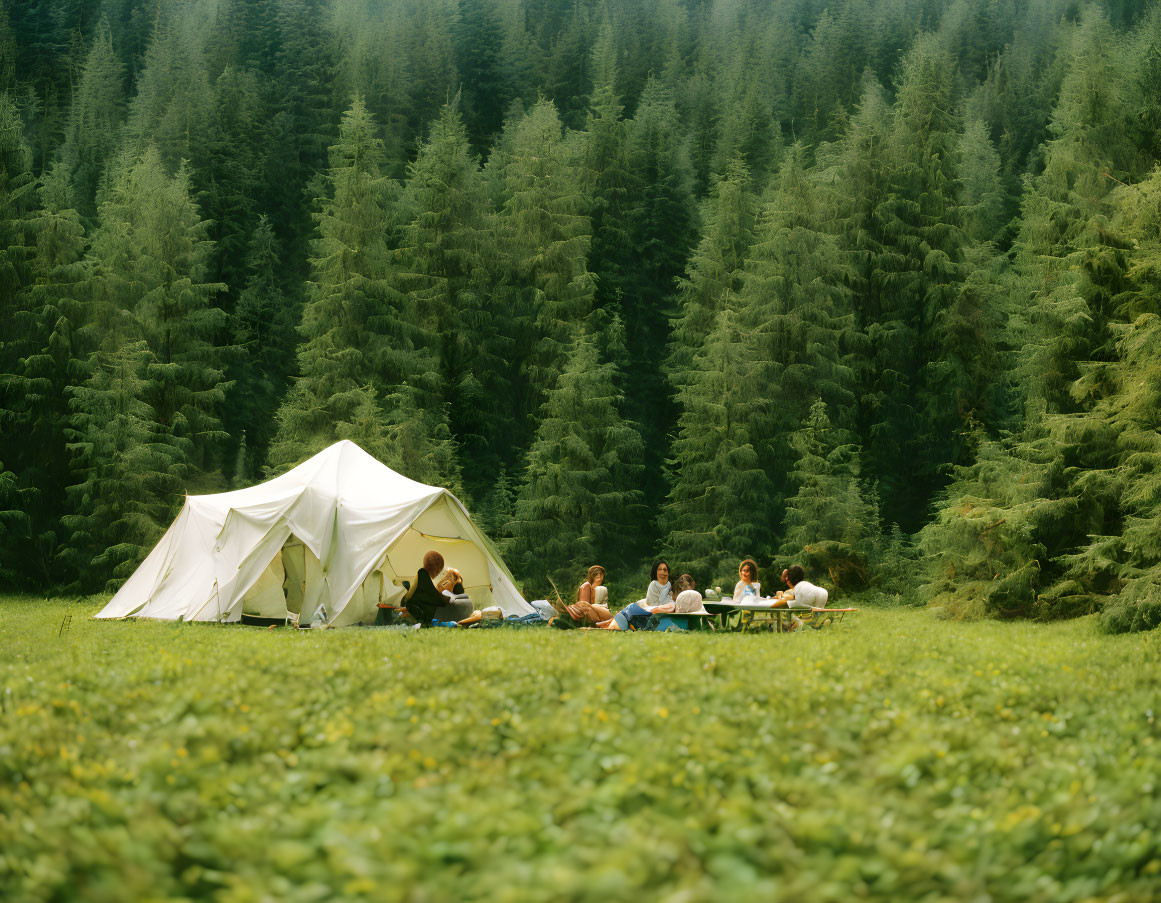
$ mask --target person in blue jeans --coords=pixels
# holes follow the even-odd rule
[[[651,581],[644,599],[633,603],[620,611],[613,618],[597,625],[604,629],[624,631],[635,625],[646,622],[651,614],[670,612],[674,610],[672,587],[669,580],[669,565],[663,560],[659,560],[653,566],[651,573]]]

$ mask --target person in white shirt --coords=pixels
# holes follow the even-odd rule
[[[820,609],[826,607],[829,595],[827,590],[805,580],[803,567],[794,565],[783,571],[782,577],[789,589],[780,593],[778,599],[775,603],[775,607],[785,606],[794,609]]]
[[[734,603],[748,602],[754,602],[761,599],[761,586],[758,580],[758,565],[751,559],[744,559],[739,566],[739,581],[734,588],[733,599]]]
[[[650,614],[655,613],[673,612],[674,602],[672,596],[672,587],[669,581],[669,566],[663,559],[654,564],[651,573],[651,580],[645,598],[626,607],[614,617],[597,625],[599,627],[612,630],[628,630],[631,622],[646,622]]]
[[[691,575],[683,574],[677,581],[676,587],[679,591],[674,601],[674,614],[708,614],[703,605],[703,595],[695,589],[695,581]]]

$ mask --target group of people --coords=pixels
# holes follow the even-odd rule
[[[689,574],[681,574],[672,584],[670,566],[665,560],[659,560],[653,565],[645,598],[630,604],[614,615],[607,605],[606,569],[599,565],[590,566],[585,581],[577,588],[576,601],[566,607],[567,616],[576,624],[586,624],[601,629],[622,631],[646,626],[655,614],[706,614],[701,593],[697,591],[695,579]],[[732,601],[736,604],[756,603],[793,609],[809,609],[826,607],[828,591],[806,580],[803,568],[796,564],[783,569],[781,577],[786,589],[778,591],[768,599],[762,595],[758,566],[752,559],[744,559],[739,566],[739,579],[734,589]],[[796,629],[800,622],[792,618],[791,629]]]
[[[645,597],[613,614],[609,607],[606,569],[598,564],[590,567],[583,582],[579,585],[574,602],[566,606],[563,613],[574,625],[618,631],[646,628],[655,614],[708,614],[693,577],[685,572],[672,581],[668,561],[658,560],[651,569],[650,581]],[[414,582],[403,582],[405,591],[398,611],[423,626],[442,623],[453,625],[469,626],[483,618],[483,612],[476,610],[465,592],[461,574],[454,568],[445,568],[445,562],[440,552],[428,551]],[[825,589],[805,580],[803,568],[796,564],[783,569],[781,578],[785,588],[768,597],[763,596],[756,562],[748,558],[740,563],[732,600],[736,604],[752,603],[794,609],[824,608],[829,595]],[[791,630],[799,623],[792,619]]]

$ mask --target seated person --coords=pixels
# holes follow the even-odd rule
[[[761,586],[758,580],[758,565],[751,559],[744,559],[739,566],[739,581],[734,588],[733,603],[752,603],[761,599]]]
[[[828,591],[805,580],[803,568],[797,564],[783,570],[782,577],[789,589],[780,593],[774,607],[788,607],[792,609],[806,609],[825,608],[828,600]]]
[[[679,614],[709,614],[704,607],[702,594],[696,590],[694,578],[690,575],[684,574],[678,578],[676,586],[678,593],[674,601],[675,606],[674,613]]]
[[[596,625],[604,629],[617,630],[628,630],[631,624],[636,626],[647,622],[650,615],[654,613],[666,613],[674,611],[675,605],[672,595],[672,588],[669,582],[669,566],[664,560],[656,562],[651,573],[652,578],[645,599],[631,604],[617,613],[616,617]]]
[[[457,621],[471,615],[472,607],[470,601],[454,599],[436,586],[435,581],[444,567],[444,560],[441,554],[433,550],[425,554],[422,567],[418,570],[416,580],[403,596],[404,611],[423,627],[430,627],[433,620]],[[462,592],[463,588],[458,571],[453,570],[439,582],[441,586],[450,586],[452,590]]]
[[[607,606],[608,589],[604,584],[606,577],[606,570],[601,565],[593,565],[588,570],[586,579],[578,588],[575,602],[566,607],[567,614],[576,622],[597,624],[613,617]]]

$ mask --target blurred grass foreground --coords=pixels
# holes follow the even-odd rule
[[[830,630],[790,635],[692,635],[522,631],[259,630],[246,627],[90,620],[98,606],[7,599],[0,602],[0,897],[6,901],[216,900],[581,901],[842,900],[1149,901],[1161,898],[1160,637],[1099,635],[1091,618],[1051,625],[945,622],[919,611],[867,612]]]

